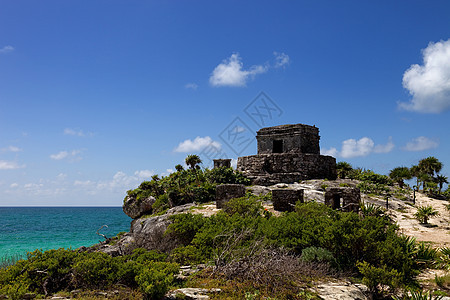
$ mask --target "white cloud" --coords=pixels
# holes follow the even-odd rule
[[[58,160],[69,159],[72,161],[77,161],[82,159],[79,155],[81,152],[81,150],[74,150],[70,151],[61,151],[58,153],[50,155],[50,158],[54,160]]]
[[[20,185],[17,183],[12,183],[10,186],[10,188],[16,188]]]
[[[193,141],[189,139],[186,140],[180,143],[174,150],[174,152],[181,152],[185,153],[190,152],[195,152],[201,150],[207,146],[211,145],[212,146],[218,149],[222,148],[221,147],[221,145],[218,141],[213,141],[209,136],[203,137],[201,137],[197,136]]]
[[[376,145],[373,150],[376,153],[387,153],[391,152],[394,148],[395,146],[392,140],[392,137],[389,137],[388,142],[387,144],[383,145]]]
[[[193,83],[187,83],[185,86],[185,88],[190,89],[197,90],[198,86],[197,84]]]
[[[428,138],[424,136],[420,136],[418,137],[413,139],[405,145],[402,149],[408,151],[421,151],[430,149],[435,148],[439,146],[439,142],[436,140]]]
[[[14,47],[13,47],[9,45],[7,45],[0,49],[0,54],[2,54],[14,51]]]
[[[18,152],[22,151],[22,149],[18,147],[14,146],[8,146],[8,147],[0,149],[3,152]]]
[[[64,135],[69,135],[83,137],[89,136],[93,136],[93,133],[89,132],[88,133],[84,133],[82,130],[76,129],[67,128],[65,129],[64,130]]]
[[[332,147],[329,149],[320,149],[321,156],[322,155],[326,155],[330,156],[337,157],[338,153],[338,150],[336,148]]]
[[[374,143],[373,140],[367,137],[364,137],[358,140],[352,139],[350,139],[346,140],[342,142],[342,149],[340,153],[340,156],[344,158],[349,158],[353,157],[366,156],[372,152],[374,147]]]
[[[149,179],[154,175],[155,175],[154,171],[146,170],[139,170],[141,171],[137,171],[134,173],[138,178]]]
[[[246,85],[248,79],[258,74],[265,73],[269,69],[265,66],[259,65],[255,65],[246,70],[243,69],[243,64],[240,57],[238,53],[233,53],[229,59],[225,59],[222,63],[215,67],[209,79],[210,84],[217,87],[222,86],[229,86],[242,87]]]
[[[412,97],[411,101],[399,103],[399,107],[406,110],[427,113],[439,113],[450,109],[450,40],[429,44],[428,47],[422,50],[423,58],[423,65],[414,64],[403,74],[403,87],[408,90]]]
[[[11,170],[23,168],[26,166],[24,165],[20,165],[15,162],[11,161],[8,161],[0,160],[0,170]]]
[[[367,137],[364,137],[358,140],[354,139],[348,139],[343,141],[341,151],[338,151],[336,148],[332,147],[328,149],[321,149],[321,154],[336,157],[348,158],[359,157],[363,157],[368,155],[372,153],[387,153],[392,151],[395,146],[392,140],[392,137],[389,137],[388,142],[382,146],[382,144],[376,145],[372,139]]]
[[[284,67],[290,63],[290,59],[288,55],[284,53],[273,52],[273,53],[275,57],[275,63],[274,67],[277,68]]]

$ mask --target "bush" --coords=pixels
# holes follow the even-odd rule
[[[381,295],[384,291],[384,287],[387,286],[393,290],[399,287],[401,281],[401,277],[398,271],[394,269],[388,269],[386,265],[384,265],[381,267],[376,267],[364,261],[364,262],[357,264],[358,268],[363,277],[362,281],[368,288],[372,295]]]
[[[178,265],[173,263],[157,262],[153,262],[144,266],[143,266],[136,277],[136,281],[138,285],[140,290],[144,293],[147,299],[159,299],[163,297],[168,290],[174,279],[174,274],[178,273],[179,267]]]
[[[209,182],[215,184],[239,184],[250,185],[251,180],[247,178],[240,172],[231,168],[223,167],[215,168],[211,170],[205,170],[205,174]]]
[[[336,266],[336,261],[332,253],[326,249],[318,247],[309,247],[304,249],[303,248],[302,253],[300,259],[306,262],[323,262],[328,263],[332,266]]]
[[[223,209],[228,215],[238,214],[242,216],[247,216],[256,217],[261,215],[264,209],[258,197],[254,196],[250,196],[246,196],[232,199],[225,204]]]

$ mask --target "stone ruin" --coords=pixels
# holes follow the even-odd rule
[[[272,189],[272,199],[274,210],[279,211],[294,211],[295,205],[298,201],[304,202],[304,189],[289,189],[283,188],[281,189]]]
[[[221,209],[223,208],[228,201],[234,198],[237,198],[244,197],[246,192],[245,186],[242,184],[221,184],[223,185],[218,185],[216,188],[216,208]]]
[[[239,157],[237,164],[237,170],[241,171],[247,177],[252,180],[252,184],[257,185],[272,185],[278,183],[291,183],[309,179],[326,179],[334,180],[336,177],[336,158],[329,156],[320,155],[319,139],[320,141],[319,131],[318,127],[301,124],[295,124],[263,128],[258,131],[256,137],[258,154],[249,156]]]
[[[345,187],[328,187],[325,191],[325,204],[337,210],[347,211],[347,212],[351,211],[358,212],[359,210],[361,197],[359,188]]]
[[[231,159],[214,159],[213,161],[214,165],[214,169],[223,167],[230,168],[231,166]]]

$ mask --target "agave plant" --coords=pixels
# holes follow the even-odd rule
[[[361,202],[360,207],[362,213],[364,217],[371,216],[380,216],[384,214],[385,210],[382,208],[378,206],[371,203],[366,204],[363,202]]]
[[[432,295],[429,291],[425,293],[421,290],[419,291],[412,291],[409,293],[407,293],[401,297],[393,296],[392,298],[395,300],[439,300],[443,298],[443,296],[436,296]]]

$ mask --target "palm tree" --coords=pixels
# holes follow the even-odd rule
[[[408,167],[396,167],[390,171],[389,176],[394,182],[398,183],[398,184],[402,189],[404,186],[404,180],[407,179],[407,180],[412,178],[412,175]]]
[[[189,166],[191,170],[195,170],[198,165],[202,163],[202,162],[199,156],[197,155],[188,155],[185,160],[185,163]]]
[[[418,219],[420,223],[424,224],[428,224],[428,219],[439,215],[439,213],[436,209],[435,211],[431,205],[428,206],[420,206],[417,208],[417,212],[414,214],[417,219]]]
[[[447,177],[443,175],[437,175],[436,178],[436,182],[438,183],[439,187],[439,193],[440,195],[443,187],[443,184],[447,184],[449,183],[448,181],[448,177]]]
[[[433,177],[437,173],[439,173],[443,166],[443,164],[436,158],[432,156],[431,156],[424,159],[420,160],[418,166],[420,170],[424,173],[429,175]]]
[[[353,169],[351,165],[349,163],[342,161],[343,162],[338,162],[336,165],[337,177],[343,179],[345,179],[349,172]]]

